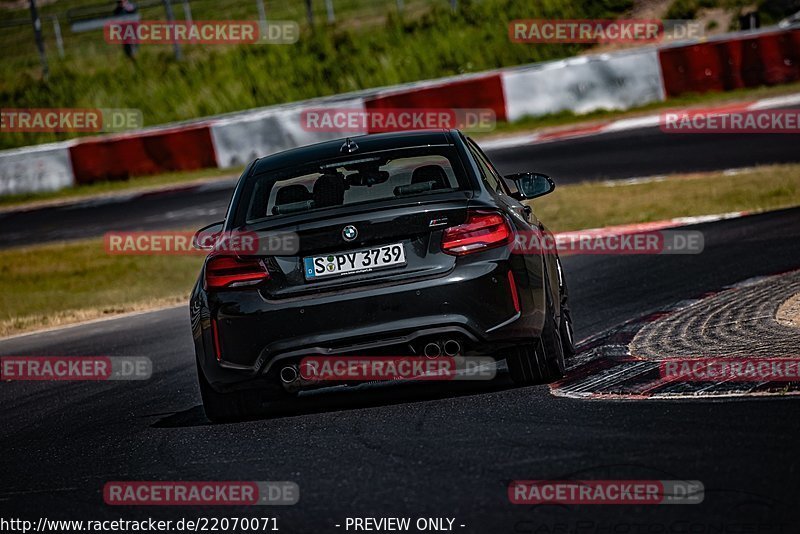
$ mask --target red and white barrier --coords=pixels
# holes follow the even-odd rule
[[[404,108],[492,109],[497,119],[514,121],[524,117],[571,111],[578,114],[604,109],[626,109],[690,92],[718,91],[791,82],[800,79],[800,29],[772,29],[724,36],[712,40],[586,56],[481,73],[420,82],[338,96],[252,110],[246,112],[191,121],[177,125],[0,152],[0,195],[57,189],[83,183],[147,174],[212,167],[224,168],[244,164],[253,159],[298,146],[355,134],[355,132],[315,131],[303,127],[301,117],[304,110],[326,108],[349,108],[368,111]]]

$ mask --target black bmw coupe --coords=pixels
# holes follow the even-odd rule
[[[239,179],[224,221],[202,229],[195,238],[200,247],[207,246],[203,236],[255,236],[258,248],[212,247],[189,300],[200,387],[206,415],[214,422],[256,414],[273,400],[290,398],[305,388],[298,369],[301,358],[357,354],[425,356],[431,358],[478,355],[506,361],[512,380],[521,385],[552,381],[564,376],[564,358],[574,351],[566,284],[557,253],[522,253],[513,246],[516,236],[548,232],[523,201],[549,193],[556,186],[543,174],[525,173],[502,177],[476,143],[457,130],[373,134],[297,148],[252,161]]]

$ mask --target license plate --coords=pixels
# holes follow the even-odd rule
[[[405,265],[406,263],[403,244],[392,244],[363,250],[308,257],[304,258],[304,271],[306,280],[317,279],[324,277],[347,275],[367,272],[377,269]]]

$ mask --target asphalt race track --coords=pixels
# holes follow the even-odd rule
[[[268,419],[214,426],[204,419],[196,383],[187,308],[182,307],[1,341],[2,355],[78,355],[149,356],[155,364],[151,380],[141,382],[65,383],[10,382],[2,384],[0,422],[3,433],[0,469],[4,483],[0,504],[4,517],[82,519],[277,516],[280,532],[343,532],[346,517],[453,517],[456,533],[751,533],[798,532],[800,408],[796,398],[752,398],[728,400],[620,401],[563,399],[552,396],[546,386],[512,388],[504,373],[490,383],[383,387],[304,399],[297,414],[284,413]],[[694,226],[705,235],[705,252],[694,256],[574,256],[564,259],[579,340],[662,307],[753,277],[800,268],[800,208]],[[291,507],[236,508],[118,508],[103,505],[102,485],[112,480],[291,480],[300,484],[300,503]],[[700,480],[706,488],[702,504],[658,506],[511,506],[506,489],[512,479]],[[651,158],[679,162],[666,148]]]
[[[490,155],[502,173],[534,171],[550,174],[560,184],[591,180],[616,179],[698,171],[724,170],[764,164],[798,162],[800,158],[796,136],[777,134],[742,135],[738,134],[701,135],[665,133],[656,127],[596,135],[491,151]],[[125,196],[112,200],[92,200],[60,207],[48,207],[34,210],[0,212],[0,248],[67,239],[101,236],[108,231],[122,231],[179,229],[195,229],[223,218],[235,181],[233,177],[227,181],[190,189]]]

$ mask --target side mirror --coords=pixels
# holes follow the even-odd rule
[[[217,222],[206,226],[197,231],[193,237],[192,246],[197,249],[204,250],[213,250],[218,236],[220,235],[223,230],[224,222]]]
[[[551,192],[555,189],[555,182],[547,175],[539,173],[518,173],[503,177],[515,185],[516,192],[510,195],[518,200],[531,199],[545,195]]]

